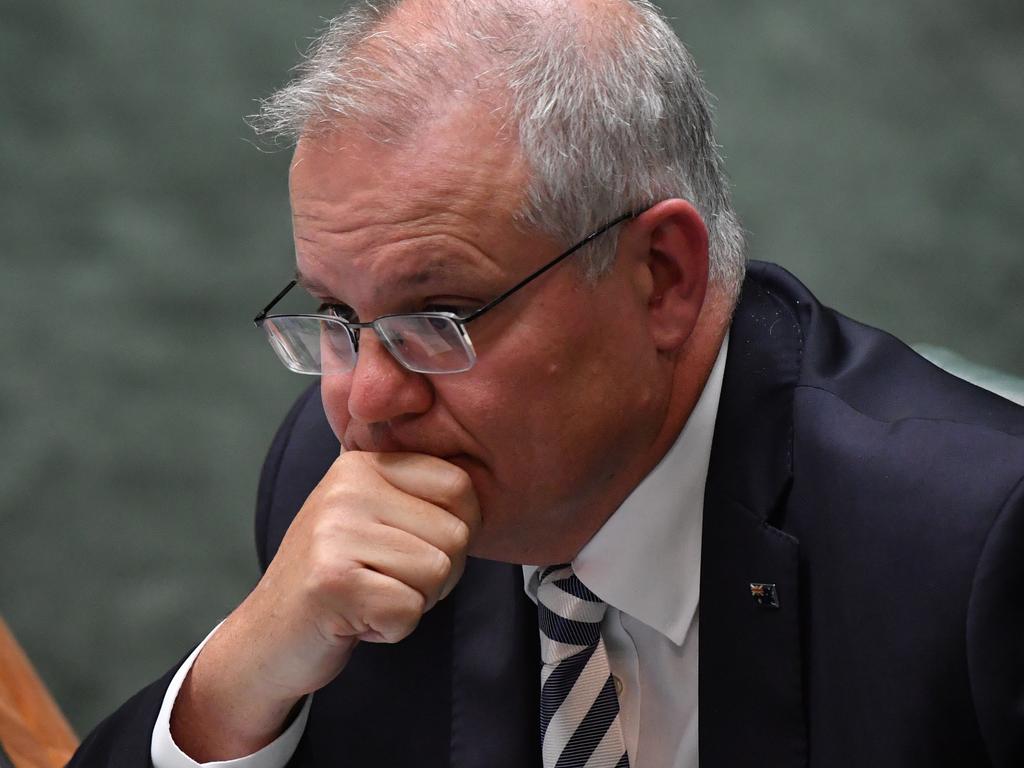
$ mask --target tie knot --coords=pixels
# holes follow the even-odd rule
[[[584,649],[596,645],[600,636],[600,625],[608,606],[584,585],[574,574],[570,565],[558,565],[540,569],[537,593],[540,629],[542,636],[541,648],[543,661],[548,664],[555,663]]]

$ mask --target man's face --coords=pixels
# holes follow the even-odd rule
[[[520,562],[550,563],[571,558],[622,499],[619,480],[656,435],[666,394],[658,376],[656,354],[645,335],[645,316],[635,269],[620,260],[612,274],[589,286],[581,277],[575,257],[570,258],[467,327],[479,358],[471,370],[460,374],[422,375],[402,369],[370,331],[362,333],[358,363],[350,373],[324,376],[321,387],[327,418],[346,450],[420,452],[442,457],[469,473],[481,503],[483,523],[470,551],[477,556]],[[290,179],[297,264],[307,288],[322,302],[346,304],[363,321],[389,313],[448,308],[461,312],[480,307],[570,245],[519,231],[512,223],[528,179],[514,144],[496,140],[497,124],[478,113],[465,112],[428,125],[413,146],[383,147],[350,132],[299,142]]]

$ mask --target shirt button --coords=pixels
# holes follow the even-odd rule
[[[618,677],[613,675],[612,677],[614,686],[616,691],[617,695],[621,695],[623,690],[623,685],[621,679]]]

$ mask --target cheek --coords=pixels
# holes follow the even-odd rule
[[[331,375],[321,378],[321,395],[325,413],[329,424],[336,437],[343,442],[343,438],[350,419],[348,408],[348,398],[350,386],[350,377],[341,375]]]
[[[503,482],[524,482],[521,473],[549,470],[573,454],[579,440],[593,442],[594,432],[600,432],[611,412],[621,413],[624,401],[633,396],[635,385],[621,360],[609,358],[605,333],[563,322],[560,332],[540,331],[534,326],[515,329],[526,333],[511,333],[481,356],[476,367],[467,376],[455,397],[438,385],[439,397],[456,420],[482,445]]]
[[[489,381],[493,386],[481,385],[479,407],[489,410],[506,409],[515,414],[515,421],[554,428],[573,428],[567,422],[593,415],[593,408],[606,400],[617,403],[642,380],[642,371],[647,365],[642,338],[624,338],[623,329],[631,326],[613,319],[621,314],[616,302],[596,293],[580,290],[568,290],[557,296],[557,300],[537,301],[528,314],[506,328],[494,338],[487,338],[476,368],[471,372],[475,384]],[[614,311],[595,311],[595,306],[615,307]]]

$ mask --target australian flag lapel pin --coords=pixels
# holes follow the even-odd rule
[[[780,607],[775,583],[750,583],[750,592],[752,597],[758,606],[777,609]]]

